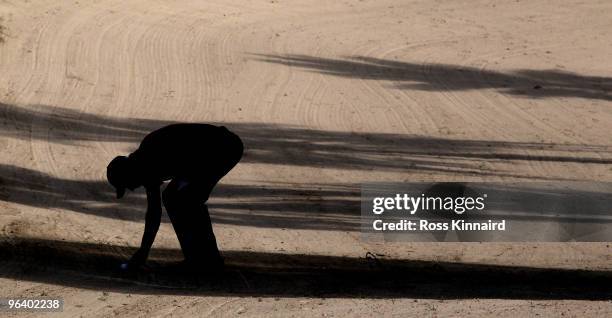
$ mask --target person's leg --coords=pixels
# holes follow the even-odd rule
[[[178,237],[186,261],[196,264],[203,264],[207,267],[219,267],[223,265],[223,260],[217,246],[216,239],[213,232],[211,220],[206,203],[211,192],[219,180],[229,172],[240,160],[243,154],[243,145],[240,139],[235,135],[231,134],[224,153],[213,155],[207,165],[202,167],[202,171],[190,176],[171,181],[163,193],[163,200]]]
[[[209,197],[206,188],[183,180],[174,180],[165,189],[163,195],[163,201],[174,228],[186,261],[190,264],[197,266],[212,267],[220,267],[224,264],[218,249],[207,207],[202,197]]]

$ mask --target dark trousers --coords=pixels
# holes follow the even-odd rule
[[[239,140],[233,145],[223,158],[209,162],[206,168],[207,172],[184,177],[179,177],[172,180],[165,189],[162,196],[163,202],[179,241],[186,262],[192,265],[217,268],[223,265],[223,260],[218,248],[206,202],[215,185],[224,176],[237,164],[241,157],[243,151],[242,144]]]
[[[208,197],[210,192],[196,184],[190,183],[185,184],[185,181],[179,180],[173,180],[166,188],[163,195],[165,207],[177,236],[186,262],[192,264],[217,266],[223,263],[212,228],[212,225],[207,206],[202,196]]]

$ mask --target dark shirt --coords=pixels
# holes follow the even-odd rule
[[[243,147],[240,138],[223,126],[217,126],[205,124],[173,124],[152,132],[145,137],[136,151],[128,156],[133,159],[144,186],[150,186],[159,185],[164,181],[176,178],[183,178],[188,180],[209,179],[216,182],[234,166],[242,155]]]

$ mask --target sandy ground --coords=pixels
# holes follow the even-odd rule
[[[611,1],[399,1],[395,0],[333,1],[314,0],[106,1],[30,1],[0,0],[0,255],[0,296],[63,296],[66,316],[334,316],[357,315],[414,316],[603,316],[612,314],[609,289],[611,262],[609,244],[375,244],[359,240],[359,183],[370,181],[473,180],[497,181],[582,180],[612,181],[612,82]],[[105,180],[105,166],[115,155],[128,153],[147,132],[171,122],[204,122],[224,124],[242,136],[247,149],[244,161],[223,180],[210,201],[216,234],[229,266],[227,275],[195,283],[184,277],[170,275],[132,280],[119,277],[111,269],[138,245],[143,225],[144,193],[132,193],[118,204]],[[178,259],[178,244],[166,217],[155,244],[153,263]],[[365,258],[367,251],[378,255],[378,261]]]

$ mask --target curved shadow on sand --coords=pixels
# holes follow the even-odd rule
[[[411,171],[428,174],[449,174],[469,176],[495,176],[522,177],[515,172],[488,168],[486,163],[505,161],[512,163],[524,161],[543,161],[588,164],[612,164],[612,146],[606,145],[567,144],[481,140],[450,139],[413,135],[381,133],[351,132],[320,130],[286,125],[253,123],[215,123],[228,127],[242,138],[245,145],[245,153],[241,162],[250,163],[358,170]],[[135,147],[148,132],[175,122],[133,118],[122,118],[84,113],[65,108],[45,106],[19,107],[0,103],[0,116],[4,121],[0,127],[0,135],[13,138],[43,140],[53,143],[80,145],[90,141],[133,142]]]
[[[309,185],[287,184],[244,185],[226,184],[222,182],[214,190],[208,203],[211,218],[215,224],[222,224],[266,228],[304,229],[334,231],[359,231],[361,223],[361,190],[359,184],[313,184]],[[8,165],[0,165],[0,201],[16,203],[46,209],[57,209],[126,221],[144,222],[146,202],[142,188],[135,192],[130,192],[121,200],[116,200],[114,189],[104,181],[71,180],[58,178],[34,170]],[[489,193],[492,197],[521,199],[526,202],[566,202],[568,213],[565,218],[559,217],[553,218],[558,222],[567,222],[575,224],[597,220],[602,224],[610,224],[609,215],[589,216],[581,215],[586,210],[572,207],[587,205],[595,200],[602,200],[602,194],[578,189],[551,189],[533,188],[526,186],[514,187],[510,184],[504,186],[498,184],[490,186]],[[502,201],[497,204],[505,214],[495,216],[507,220],[525,220],[533,222],[550,220],[550,216],[542,215],[536,208],[528,215],[521,205]],[[162,218],[162,222],[170,222],[165,212]],[[603,199],[609,201],[610,194]]]
[[[213,223],[272,228],[292,228],[343,231],[356,231],[359,227],[359,187],[355,185],[344,185],[336,184],[318,185],[272,184],[257,186],[222,184],[215,188],[208,203]],[[30,169],[7,165],[0,165],[0,201],[10,202],[47,209],[61,209],[96,216],[128,221],[144,222],[146,202],[142,188],[135,192],[129,192],[124,199],[116,200],[113,187],[103,181],[70,180],[58,178]],[[162,221],[169,222],[168,216],[164,212]]]
[[[508,72],[503,72],[456,65],[427,63],[415,63],[360,56],[353,56],[341,59],[326,58],[304,55],[278,55],[252,54],[256,59],[264,62],[284,65],[316,71],[326,75],[373,80],[382,80],[394,82],[396,88],[403,89],[433,91],[456,91],[486,89],[495,89],[502,93],[533,98],[564,97],[571,97],[612,101],[612,77],[590,76],[556,70],[529,70],[525,69]]]

